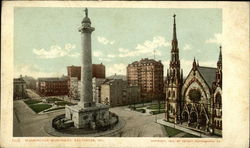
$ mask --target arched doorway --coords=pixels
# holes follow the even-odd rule
[[[197,115],[195,112],[192,112],[190,115],[190,120],[189,124],[190,122],[189,126],[195,128],[197,127],[197,118],[198,120]]]
[[[207,122],[207,121],[206,117],[204,113],[202,113],[200,117],[200,125],[202,126],[206,126]]]
[[[188,120],[188,114],[185,110],[182,115],[182,122],[187,122]]]
[[[197,114],[194,112],[193,111],[190,115],[190,123],[196,123],[197,121]]]
[[[206,130],[207,128],[207,118],[205,114],[203,113],[201,113],[200,117],[200,121],[199,125],[201,126],[199,126],[201,130]]]

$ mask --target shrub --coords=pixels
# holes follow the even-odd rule
[[[69,105],[73,105],[74,104],[66,101],[59,101],[61,102],[57,102],[54,104],[61,106]]]

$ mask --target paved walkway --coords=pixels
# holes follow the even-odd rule
[[[215,138],[218,136],[209,136],[199,132],[186,128],[179,125],[174,124],[169,122],[164,121],[164,119],[158,119],[157,122],[158,123],[162,125],[164,125],[170,127],[175,128],[184,132],[189,133],[196,136],[208,138],[214,137]]]
[[[164,117],[164,114],[152,115],[150,115],[142,113],[135,111],[128,110],[128,106],[121,106],[123,107],[118,107],[110,108],[110,111],[115,113],[124,120],[126,124],[125,125],[123,129],[119,134],[118,136],[127,137],[165,137],[165,132],[160,124],[156,123],[156,117],[160,119]],[[44,131],[44,128],[45,124],[52,120],[55,116],[65,113],[65,109],[59,110],[58,111],[40,115],[33,112],[23,101],[24,100],[16,100],[18,101],[14,101],[15,119],[14,126],[14,134],[15,136],[34,137],[38,137],[51,136]]]
[[[43,128],[44,124],[49,121],[54,117],[65,112],[65,110],[63,110],[56,112],[46,114],[42,115],[39,115],[33,112],[22,100],[17,100],[19,101],[14,101],[14,123],[13,130],[14,128],[13,135],[16,136],[32,137],[36,137],[51,136],[45,132]]]
[[[127,107],[114,107],[116,108],[112,108],[109,110],[115,113],[121,117],[126,121],[126,124],[122,131],[121,136],[124,137],[165,137],[165,135],[162,129],[162,126],[156,123],[155,120],[155,115],[146,115],[142,113],[135,111],[127,110]],[[161,118],[165,115],[162,114],[158,114],[158,117]]]

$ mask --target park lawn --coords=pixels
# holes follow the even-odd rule
[[[64,109],[66,107],[56,107],[58,108],[49,109],[43,112],[48,112],[61,109]]]
[[[162,111],[161,109],[159,113],[159,110],[156,110],[150,111],[150,114],[156,115],[155,114],[165,113],[165,112],[164,108]]]
[[[173,137],[178,134],[182,132],[183,132],[183,131],[173,128],[166,126],[164,126],[165,128],[166,133],[170,136],[168,137]]]
[[[34,100],[30,99],[30,100],[23,101],[28,105],[37,104],[43,101],[38,100]]]
[[[157,104],[153,104],[148,107],[146,108],[149,109],[159,109],[159,105]],[[164,109],[165,108],[164,104],[160,104],[160,109]]]
[[[54,104],[61,106],[69,105],[73,105],[75,104],[65,101],[59,101],[61,102],[57,102]]]
[[[45,100],[47,100],[47,102],[52,103],[54,103],[56,101],[63,101],[57,98],[49,98]]]
[[[52,107],[52,105],[46,104],[33,104],[28,106],[30,107],[30,108],[37,113],[38,113],[51,107]]]
[[[143,113],[147,112],[146,111],[145,109],[138,109],[138,107],[135,111]]]
[[[200,136],[193,135],[188,133],[187,133],[183,136],[181,137],[190,138],[196,138]]]

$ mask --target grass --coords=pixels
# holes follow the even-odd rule
[[[51,107],[53,105],[45,104],[33,104],[28,106],[30,107],[30,108],[37,113],[38,113]]]
[[[157,104],[153,104],[148,107],[146,108],[149,109],[159,109],[159,105]],[[160,109],[164,109],[165,108],[164,104],[160,104]]]
[[[164,126],[165,128],[166,133],[170,136],[168,137],[173,137],[178,134],[182,132],[181,130],[176,129],[166,126]]]
[[[198,136],[187,133],[182,137],[191,138],[195,138],[200,136]]]
[[[57,98],[49,98],[45,100],[47,100],[47,102],[52,103],[54,103],[56,101],[63,101]]]
[[[145,109],[136,109],[135,111],[143,113],[147,112],[146,111]]]
[[[154,114],[152,115],[163,113],[166,111],[164,110],[160,110],[160,113],[158,110],[154,110],[149,112],[151,113],[149,114]]]
[[[57,102],[54,104],[61,106],[69,105],[73,105],[74,104],[66,101],[59,101],[61,102]]]
[[[28,105],[36,104],[41,102],[43,101],[38,100],[34,100],[30,99],[30,100],[23,101]]]
[[[57,107],[59,108],[55,108],[44,111],[44,112],[48,112],[61,109],[64,109],[66,107]]]

